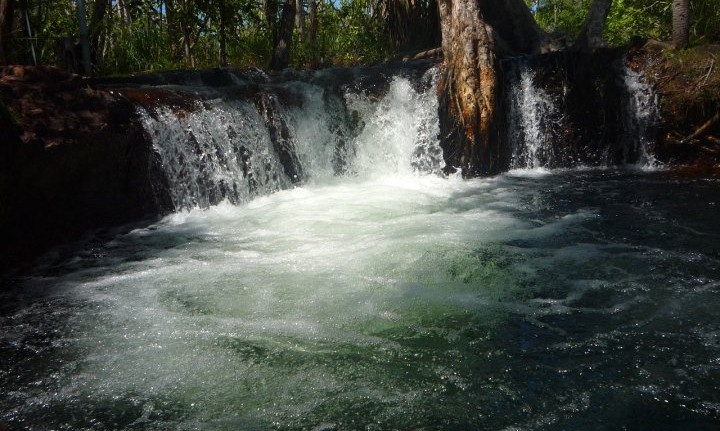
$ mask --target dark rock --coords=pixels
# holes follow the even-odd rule
[[[150,216],[156,216],[171,209],[159,163],[148,140],[144,137],[142,127],[135,121],[134,110],[129,100],[104,90],[69,84],[79,79],[52,67],[3,68],[0,77],[0,97],[11,115],[17,118],[16,124],[0,119],[0,134],[11,138],[2,140],[0,169],[0,269],[11,269],[27,262],[49,247],[73,240],[88,230],[118,225]]]

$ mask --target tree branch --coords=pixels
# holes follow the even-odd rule
[[[716,123],[720,122],[720,110],[716,114],[707,121],[697,129],[690,135],[680,141],[681,144],[685,144],[691,141],[700,137],[704,134]]]

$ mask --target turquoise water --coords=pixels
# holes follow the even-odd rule
[[[407,174],[372,178],[343,178],[283,191],[240,205],[225,204],[174,214],[156,223],[103,233],[45,256],[32,271],[6,281],[0,302],[0,420],[11,429],[205,429],[209,430],[456,429],[718,429],[720,425],[720,238],[720,183],[715,179],[682,179],[670,173],[629,170],[574,170],[566,171],[516,171],[492,179],[464,180]]]

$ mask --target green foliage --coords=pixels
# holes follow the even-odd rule
[[[672,0],[614,0],[606,23],[605,38],[612,45],[622,45],[628,43],[634,36],[662,40],[670,39],[672,20]],[[581,30],[591,0],[526,0],[539,24],[548,31],[560,30],[574,37]],[[691,37],[694,43],[700,43],[720,40],[720,0],[691,0]]]
[[[151,24],[144,20],[136,20],[128,25],[116,25],[109,29],[108,35],[107,50],[100,65],[102,74],[125,74],[137,72],[144,72],[162,69],[170,69],[180,66],[172,60],[171,54],[167,48],[170,43],[166,32],[161,31],[159,27]]]
[[[382,60],[388,56],[390,49],[388,41],[384,39],[382,23],[372,17],[372,5],[371,0],[342,0],[337,9],[331,4],[324,4],[320,11],[319,18],[323,30],[319,35],[319,40],[321,63],[331,65],[343,65],[372,62]]]
[[[671,0],[661,0],[650,2],[643,0],[614,0],[607,22],[605,34],[606,38],[611,45],[620,45],[628,43],[632,37],[636,36],[661,40],[669,40],[671,32],[672,8]]]
[[[574,37],[579,33],[591,2],[590,0],[547,0],[541,1],[533,0],[529,2],[537,23],[548,31],[560,31]]]
[[[96,72],[104,75],[137,73],[180,68],[211,68],[220,65],[220,40],[224,30],[228,63],[236,67],[267,67],[272,53],[272,30],[264,17],[263,0],[125,0],[122,11],[118,2],[113,1],[94,32],[98,45],[94,58]],[[342,65],[379,61],[389,57],[392,51],[387,35],[386,22],[377,13],[377,0],[328,0],[319,2],[317,8],[317,31],[314,44],[310,42],[307,4],[303,5],[307,23],[302,31],[297,28],[292,47],[291,67],[308,67],[316,58],[321,66]],[[55,64],[63,68],[68,54],[62,41],[79,42],[78,25],[74,0],[27,0],[32,29],[35,33],[39,64]],[[31,62],[29,43],[25,38],[15,37],[23,62]],[[88,23],[92,23],[96,2],[105,0],[86,0]]]
[[[707,0],[697,1],[691,2],[692,23],[691,21],[691,36],[697,42],[720,41],[720,0]]]
[[[36,40],[36,52],[39,64],[59,64],[63,61],[62,54],[58,46],[62,38],[69,36],[73,33],[67,30],[77,26],[77,21],[74,6],[71,0],[51,0],[43,1],[35,0],[30,2],[30,19],[33,24]],[[24,50],[29,61],[29,44],[25,42]]]
[[[122,12],[117,1],[113,1],[100,25],[95,30],[99,47],[95,55],[96,70],[102,74],[123,74],[189,67],[202,68],[217,67],[220,63],[220,40],[224,30],[229,65],[239,67],[267,67],[272,51],[272,29],[264,14],[263,0],[125,0]],[[400,36],[410,40],[422,31],[437,31],[424,28],[437,20],[434,1],[427,0],[317,0],[317,31],[314,38],[309,34],[308,0],[304,0],[305,28],[296,30],[291,51],[291,66],[299,69],[313,65],[344,65],[382,61],[392,56],[401,43]],[[63,65],[66,56],[61,42],[68,38],[78,41],[78,28],[74,0],[26,0],[36,44],[36,53],[40,64]],[[606,25],[606,38],[611,45],[625,44],[634,36],[668,40],[671,28],[671,0],[614,0]],[[592,0],[526,0],[537,22],[548,31],[562,31],[574,38],[580,30]],[[694,44],[720,40],[720,0],[692,0],[691,38]],[[29,39],[17,37],[16,41],[22,62],[31,63]],[[86,0],[89,23],[97,2],[106,0]]]

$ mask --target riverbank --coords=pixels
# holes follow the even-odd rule
[[[707,44],[680,51],[667,49],[661,44],[651,41],[638,50],[632,50],[630,54],[631,62],[635,68],[644,67],[648,78],[652,82],[659,100],[659,122],[656,133],[656,154],[659,159],[667,163],[691,168],[716,171],[720,162],[720,63],[720,44]]]
[[[29,260],[51,246],[75,239],[88,230],[113,226],[161,212],[162,208],[152,189],[156,171],[151,146],[145,142],[142,129],[133,119],[134,109],[128,101],[113,96],[111,92],[91,87],[86,79],[47,67],[11,67],[0,68],[0,133],[3,137],[0,156],[1,163],[0,184],[0,268],[12,268]]]

